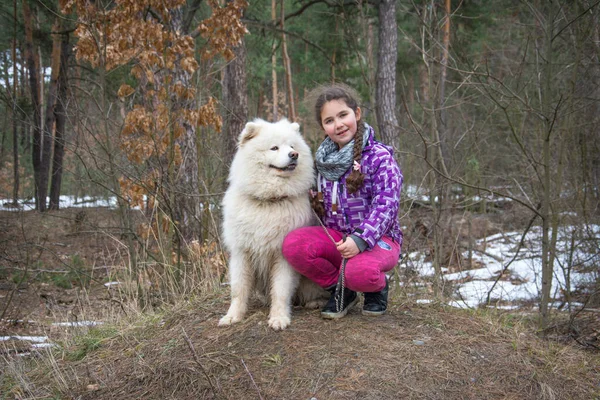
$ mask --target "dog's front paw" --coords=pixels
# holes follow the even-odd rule
[[[241,321],[241,317],[238,317],[227,314],[219,320],[218,326],[228,326]]]
[[[291,321],[291,318],[287,316],[273,316],[269,318],[268,324],[272,329],[277,330],[282,330],[286,328],[290,325]]]

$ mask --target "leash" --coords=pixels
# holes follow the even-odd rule
[[[343,292],[345,289],[345,270],[347,262],[347,258],[343,258],[341,267],[340,272],[336,286],[335,291],[336,311],[339,312],[343,310],[344,304]],[[334,238],[330,234],[325,226],[317,214],[314,209],[312,209],[313,213],[316,217],[324,231],[331,241],[335,244],[336,242]],[[345,242],[347,235],[343,233],[343,241]]]
[[[338,277],[338,281],[336,285],[335,294],[336,307],[336,311],[339,312],[344,309],[344,299],[343,292],[345,289],[345,270],[347,262],[347,258],[343,258],[340,273]],[[344,242],[346,238],[346,236],[344,233]]]

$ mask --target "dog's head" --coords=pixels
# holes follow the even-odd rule
[[[284,119],[276,123],[271,123],[261,120],[257,120],[247,123],[244,130],[238,138],[239,148],[249,147],[256,157],[256,161],[264,168],[268,168],[270,172],[282,177],[289,176],[297,167],[300,161],[300,154],[305,152],[303,147],[306,146],[300,135],[298,123],[291,123]],[[303,158],[307,155],[302,154]]]
[[[262,189],[272,191],[289,191],[285,186],[299,187],[306,192],[312,184],[313,176],[313,161],[310,149],[300,133],[300,127],[298,123],[292,123],[285,119],[275,123],[270,123],[261,119],[257,119],[246,124],[245,128],[238,138],[238,149],[231,167],[230,176],[230,182],[237,180],[242,180],[254,182],[256,186],[263,185]],[[280,181],[289,181],[287,184]],[[253,187],[255,191],[260,189]]]

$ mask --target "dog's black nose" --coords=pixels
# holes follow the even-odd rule
[[[298,152],[294,151],[293,151],[289,153],[289,157],[293,160],[297,160],[298,158]]]

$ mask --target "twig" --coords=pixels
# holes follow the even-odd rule
[[[126,316],[128,316],[128,314],[126,310],[125,309],[123,302],[115,298],[111,297],[110,300],[119,304],[121,309]]]
[[[57,270],[37,269],[31,269],[16,267],[8,266],[5,268],[20,271],[28,271],[32,273],[61,273],[65,274],[70,272],[72,271],[64,270]]]
[[[587,306],[590,300],[596,295],[600,293],[600,290],[597,289],[591,294],[587,297],[585,302],[582,307],[570,315],[569,325],[572,326],[573,322],[575,319],[579,314],[580,313],[585,310],[590,310]],[[597,311],[593,311],[591,312],[595,312]],[[593,310],[595,309],[590,309]]]
[[[596,313],[600,313],[600,309],[593,309],[587,308],[583,308],[579,311],[584,312],[589,312]]]
[[[584,347],[591,347],[597,350],[600,350],[600,347],[590,342],[586,342],[582,341],[578,338],[577,337],[573,337],[574,340],[579,344]]]
[[[480,250],[476,248],[475,247],[472,251],[489,257],[493,259],[498,262],[502,263],[504,261],[502,257],[497,256],[486,251]]]
[[[220,397],[216,387],[215,387],[210,376],[204,367],[201,363],[193,345],[184,328],[182,326],[182,331],[187,344],[189,348],[192,353],[194,360],[201,370],[207,379],[216,399]]]
[[[252,375],[246,365],[243,359],[241,359],[241,361],[248,374],[249,375],[252,382],[258,393],[259,399],[262,400],[263,400],[263,398],[257,385]]]
[[[505,265],[500,273],[487,293],[486,304],[490,303],[491,294],[499,281],[511,265],[516,259],[524,243],[527,234],[531,228],[534,222],[538,215],[539,214],[534,214],[530,220],[522,235],[514,255],[512,259]]]

